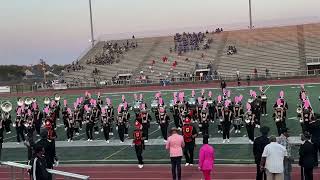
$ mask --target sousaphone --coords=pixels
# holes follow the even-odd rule
[[[32,98],[28,97],[27,97],[24,102],[26,105],[31,105],[33,101],[32,102]]]
[[[5,113],[9,113],[12,109],[12,104],[8,101],[6,101],[2,103],[1,106],[2,111],[7,112]]]

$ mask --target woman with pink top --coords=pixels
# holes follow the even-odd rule
[[[172,167],[172,174],[173,180],[181,180],[181,161],[183,154],[183,150],[181,149],[185,146],[183,136],[182,136],[178,134],[178,130],[176,128],[172,128],[171,131],[171,135],[172,136],[168,137],[166,144],[166,149],[169,150],[170,154],[171,163]]]
[[[203,145],[200,149],[199,154],[199,168],[203,173],[203,177],[204,175],[205,180],[211,180],[211,171],[213,170],[214,164],[215,154],[214,149],[212,146],[208,145],[208,141],[209,137],[208,135],[204,135],[203,138]]]

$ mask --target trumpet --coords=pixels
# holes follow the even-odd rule
[[[9,113],[12,109],[12,104],[8,101],[6,101],[2,103],[1,106],[2,111],[7,112],[5,113]]]

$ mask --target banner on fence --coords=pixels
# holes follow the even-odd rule
[[[0,86],[0,93],[10,93],[10,86]]]
[[[53,89],[56,90],[63,90],[68,89],[67,84],[65,83],[56,83],[58,84],[53,84]]]

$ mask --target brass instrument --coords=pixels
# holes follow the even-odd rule
[[[2,103],[1,106],[2,111],[6,112],[4,113],[9,113],[12,109],[12,104],[8,101],[6,101]]]
[[[26,105],[31,105],[33,101],[32,100],[30,97],[27,97],[24,102]]]
[[[281,118],[282,115],[278,115],[278,111],[280,111],[282,113],[283,112],[283,108],[279,107],[278,107],[274,110],[276,111],[275,114],[276,112],[275,117],[275,122],[278,122],[282,120],[282,116]]]
[[[58,94],[54,94],[54,99],[55,101],[59,101],[61,98],[62,97]]]
[[[49,97],[45,97],[44,99],[44,103],[45,105],[49,105],[51,101]]]
[[[18,98],[17,105],[20,106],[24,105],[24,101],[23,98]]]

